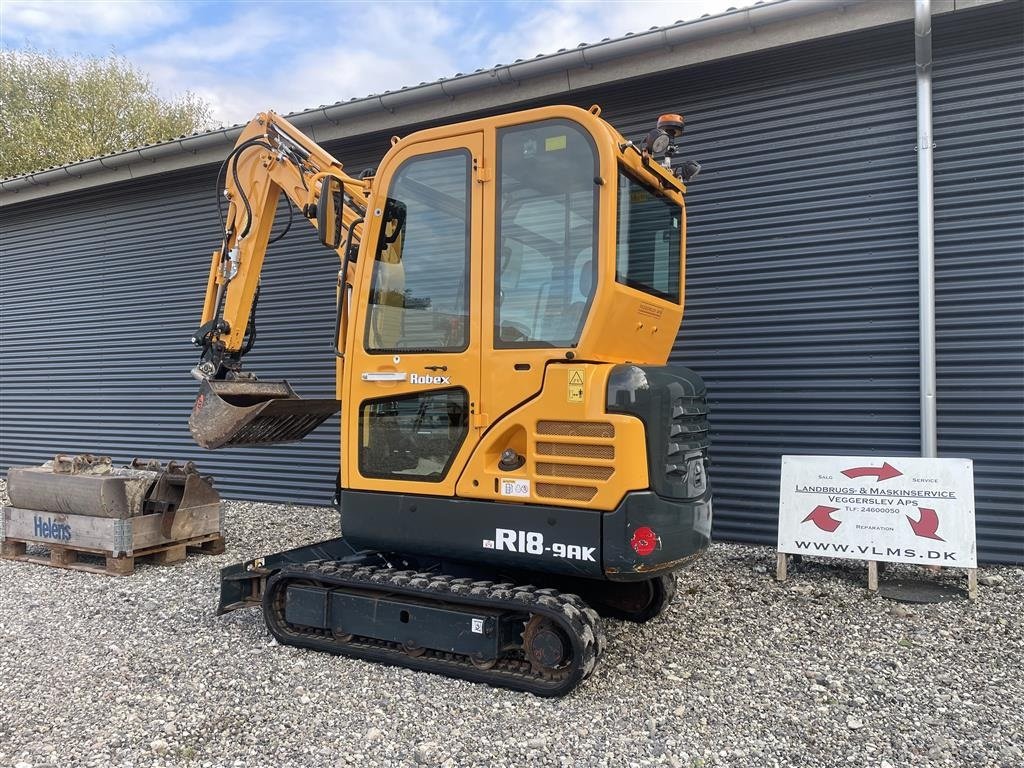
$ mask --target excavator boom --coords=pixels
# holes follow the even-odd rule
[[[340,260],[339,286],[345,284],[350,255],[358,249],[369,183],[346,174],[341,163],[274,112],[259,113],[244,129],[218,175],[218,190],[222,182],[226,208],[222,245],[212,256],[200,328],[192,341],[204,351],[192,374],[202,382],[189,422],[196,443],[206,448],[298,441],[341,408],[336,399],[302,400],[286,382],[259,381],[241,368],[241,360],[255,342],[260,276],[281,195],[290,203],[288,229],[296,210],[321,231],[321,241],[334,247]],[[344,338],[342,313],[339,305],[337,343]],[[319,226],[318,216],[330,216],[331,232]],[[348,234],[342,243],[341,232]]]

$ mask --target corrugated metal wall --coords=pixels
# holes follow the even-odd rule
[[[682,108],[690,125],[683,145],[706,169],[691,188],[687,312],[675,357],[705,375],[713,397],[716,536],[741,541],[774,543],[780,453],[915,454],[918,450],[916,175],[912,25],[902,25],[574,94],[571,103],[604,105],[605,115],[628,135],[640,136],[658,113]],[[336,420],[295,446],[204,453],[192,445],[185,424],[196,386],[187,373],[196,356],[187,340],[195,326],[211,249],[217,237],[212,167],[92,191],[0,210],[3,237],[0,273],[0,467],[38,462],[58,450],[198,459],[229,496],[321,503],[330,499],[336,465]],[[1021,4],[1014,3],[935,19],[935,106],[939,320],[940,453],[975,458],[981,557],[990,561],[1024,562],[1024,383],[1022,181]],[[266,266],[257,347],[246,361],[264,377],[286,376],[307,396],[332,394],[333,255],[317,246],[306,224],[297,218],[295,230],[277,245]],[[328,146],[354,170],[373,163],[387,147],[386,134]]]
[[[1016,3],[1004,12],[979,15],[975,28],[946,25],[937,27],[934,99],[937,316],[938,441],[940,456],[968,456],[975,460],[976,502],[979,514],[979,550],[987,560],[1024,562],[1024,266],[1024,17],[1021,4]]]

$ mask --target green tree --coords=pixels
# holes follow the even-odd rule
[[[160,98],[147,76],[125,59],[112,53],[106,57],[80,56],[64,57],[36,50],[4,50],[0,51],[0,179],[159,141],[208,128],[211,122],[209,106],[189,91],[172,99]]]

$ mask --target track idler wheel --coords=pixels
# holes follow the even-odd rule
[[[675,572],[646,580],[635,582],[605,582],[595,586],[592,590],[584,590],[584,598],[603,616],[640,623],[648,621],[662,614],[675,597],[676,591],[676,577]]]

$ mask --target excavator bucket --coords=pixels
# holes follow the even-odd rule
[[[208,449],[232,446],[281,443],[300,440],[341,409],[340,401],[333,399],[301,399],[286,381],[215,381],[207,380],[202,383],[189,420],[190,430],[196,443]]]

